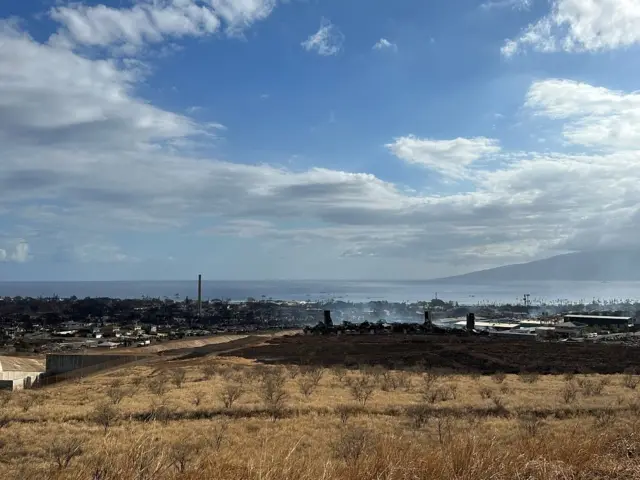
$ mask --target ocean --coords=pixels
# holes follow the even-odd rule
[[[635,300],[640,298],[640,282],[570,282],[566,281],[544,282],[514,282],[478,285],[467,285],[439,284],[427,281],[203,281],[203,299],[229,299],[233,301],[243,301],[250,297],[257,299],[302,300],[312,301],[333,299],[354,302],[385,301],[394,302],[412,302],[437,298],[469,305],[484,303],[522,303],[523,295],[530,294],[529,300],[533,305],[541,303],[588,302],[595,300]],[[144,296],[176,299],[193,298],[197,297],[197,280],[191,281],[127,281],[87,282],[0,282],[0,296],[21,296],[36,297],[41,296],[80,297],[140,298]]]

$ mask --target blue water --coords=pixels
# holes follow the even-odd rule
[[[203,299],[221,298],[241,301],[251,297],[258,299],[269,298],[284,300],[324,300],[332,298],[345,301],[360,302],[383,300],[394,302],[429,300],[435,297],[447,301],[456,301],[464,304],[491,303],[521,303],[524,294],[529,294],[531,303],[567,301],[619,300],[640,299],[640,282],[517,282],[477,285],[441,285],[425,281],[203,281]],[[197,296],[197,281],[122,281],[118,282],[0,282],[0,296],[29,296],[92,297],[137,298],[144,296],[178,298],[182,299],[186,296],[193,298]]]

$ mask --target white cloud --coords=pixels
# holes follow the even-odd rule
[[[255,22],[264,19],[269,16],[276,4],[276,0],[180,0],[166,1],[140,0],[132,8],[114,8],[103,5],[89,6],[78,4],[56,7],[51,10],[51,18],[64,26],[49,40],[53,44],[71,46],[115,47],[127,54],[134,53],[146,44],[160,43],[169,38],[215,34],[223,23],[227,25],[227,31],[231,34],[238,34]]]
[[[508,57],[527,48],[542,52],[564,51],[569,52],[610,50],[637,44],[640,40],[640,0],[553,0],[550,13],[526,28],[518,38],[506,40],[502,48],[502,54]]]
[[[323,56],[330,56],[338,54],[341,50],[344,42],[344,35],[339,29],[328,20],[323,18],[321,23],[320,29],[301,44],[304,49],[308,51],[314,51]]]
[[[387,50],[397,51],[397,45],[384,38],[381,38],[372,48],[375,50]]]
[[[485,10],[502,9],[506,8],[516,10],[528,10],[531,6],[533,0],[490,0],[481,4],[480,8]]]
[[[469,138],[458,138],[451,140],[443,140],[421,139],[412,135],[398,138],[392,143],[385,146],[399,158],[407,162],[421,165],[438,172],[445,176],[453,178],[464,178],[468,166],[475,161],[485,156],[500,152],[500,147],[496,140],[483,137]]]
[[[6,249],[0,249],[0,262],[6,261],[19,263],[23,263],[29,260],[29,245],[25,240],[21,240],[8,250]]]
[[[637,149],[640,144],[640,93],[625,93],[574,81],[557,79],[534,82],[527,95],[526,105],[540,115],[555,119],[569,120],[563,127],[564,137],[571,143],[592,147],[604,147],[617,150],[624,149]]]
[[[502,151],[496,140],[480,137],[440,140],[403,136],[386,146],[398,159],[426,167],[448,178],[465,179],[466,192],[446,193],[410,192],[398,185],[370,174],[317,168],[291,170],[263,164],[257,157],[254,164],[238,164],[192,153],[183,144],[211,130],[188,117],[154,107],[134,94],[141,73],[130,65],[84,57],[61,46],[41,44],[11,26],[0,31],[0,117],[0,206],[20,221],[29,232],[1,232],[26,241],[18,247],[14,240],[0,241],[2,258],[18,262],[30,259],[30,245],[39,260],[49,245],[70,243],[74,259],[128,261],[129,255],[111,244],[115,232],[182,231],[187,236],[207,225],[214,225],[209,234],[261,237],[287,249],[302,245],[307,258],[324,251],[351,257],[409,259],[412,263],[463,262],[465,268],[522,260],[567,250],[631,241],[640,234],[640,174],[636,173],[640,152],[634,145],[637,101],[636,93],[617,92],[561,79],[533,83],[525,102],[532,111],[560,122],[567,139],[576,143],[615,148],[599,153],[572,155],[531,153],[511,154]],[[502,156],[490,169],[477,168],[484,160]],[[597,137],[592,131],[612,131]]]

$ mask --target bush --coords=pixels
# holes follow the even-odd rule
[[[406,415],[410,418],[411,422],[411,426],[416,429],[420,429],[426,424],[429,419],[431,415],[431,409],[425,405],[420,404],[418,405],[411,405],[406,408]]]
[[[177,388],[181,388],[181,387],[184,382],[186,378],[186,373],[185,369],[181,368],[176,368],[171,371],[171,379],[173,383]]]
[[[264,378],[262,382],[260,394],[265,406],[270,413],[274,421],[282,415],[287,397],[287,393],[284,389],[284,381],[281,381],[281,377],[277,375],[272,375]]]
[[[343,383],[347,374],[346,368],[342,367],[334,367],[331,371],[332,374],[338,382]]]
[[[296,378],[300,373],[301,371],[299,367],[295,365],[290,365],[287,369],[288,374],[289,376],[292,380]]]
[[[339,417],[342,424],[346,424],[349,418],[354,415],[360,413],[361,409],[352,405],[338,405],[335,410]]]
[[[16,405],[20,407],[24,412],[28,412],[32,407],[40,404],[42,400],[40,396],[34,393],[24,391],[19,393],[16,397],[15,401]]]
[[[168,388],[168,379],[165,373],[161,371],[161,373],[150,379],[148,384],[148,388],[150,392],[158,396],[163,396],[166,392]]]
[[[394,391],[399,388],[399,382],[395,372],[387,371],[382,374],[381,381],[381,389],[386,392]]]
[[[211,438],[208,443],[210,448],[215,451],[219,451],[226,436],[229,426],[229,424],[225,421],[217,426],[213,431]]]
[[[527,384],[532,384],[536,383],[539,379],[539,374],[534,372],[529,372],[531,373],[520,373],[519,376],[520,381]]]
[[[119,404],[126,395],[127,393],[125,389],[121,385],[120,381],[114,381],[108,388],[106,392],[106,396],[110,399],[111,403],[115,405]]]
[[[506,374],[502,372],[496,372],[496,373],[492,375],[492,378],[495,383],[499,384],[503,383],[506,378]]]
[[[93,411],[91,416],[94,423],[104,428],[105,435],[110,426],[114,423],[118,416],[118,412],[111,404],[105,403],[101,403],[96,406]]]
[[[368,444],[371,436],[369,432],[363,428],[353,427],[342,431],[339,437],[332,445],[333,454],[337,458],[349,463],[355,463],[363,455]]]
[[[244,394],[244,390],[241,385],[229,383],[224,386],[222,390],[219,394],[219,397],[223,403],[225,408],[231,408],[236,401]]]
[[[353,398],[357,401],[364,407],[372,395],[375,389],[374,382],[367,376],[360,376],[352,379],[350,389]]]
[[[606,379],[595,380],[584,378],[579,378],[577,381],[579,386],[582,388],[582,392],[584,396],[597,396],[602,394],[604,389],[608,382]]]
[[[303,374],[313,383],[314,387],[318,387],[322,378],[324,373],[322,369],[318,367],[307,367],[302,370]]]
[[[534,415],[525,415],[519,418],[519,425],[520,429],[524,436],[529,437],[533,437],[537,436],[541,428],[544,424],[544,422]]]
[[[162,423],[167,423],[170,419],[172,414],[172,410],[169,406],[164,399],[158,403],[154,402],[156,401],[152,401],[149,418],[149,420],[154,421],[158,421]]]
[[[578,392],[578,386],[573,382],[571,381],[566,383],[561,391],[561,397],[565,404],[569,404],[573,403],[576,399]]]
[[[494,392],[490,387],[484,386],[479,389],[480,398],[485,399],[489,399],[493,397],[494,393]]]
[[[49,454],[57,465],[59,469],[67,468],[71,462],[73,458],[82,455],[83,452],[82,445],[84,441],[76,436],[68,436],[64,437],[60,436],[56,436],[49,448]]]
[[[203,376],[206,380],[208,380],[212,378],[217,374],[218,370],[216,365],[212,363],[209,363],[204,365],[201,369]]]
[[[632,390],[635,390],[640,382],[640,377],[630,372],[625,374],[623,378],[622,383],[623,386]]]
[[[304,398],[309,398],[313,392],[315,388],[315,383],[312,379],[305,375],[299,378],[297,382],[299,387],[300,392],[306,397]]]
[[[204,445],[202,439],[188,435],[182,437],[177,439],[170,445],[169,452],[169,458],[171,463],[179,473],[183,473],[187,471],[189,465],[200,453]]]

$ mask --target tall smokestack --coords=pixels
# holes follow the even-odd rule
[[[202,318],[201,317],[201,313],[202,293],[202,276],[200,273],[198,276],[198,301],[197,305],[198,313],[198,319]]]
[[[466,326],[467,330],[474,330],[475,328],[475,314],[473,313],[468,313],[466,319]]]
[[[324,313],[324,323],[326,327],[332,327],[333,325],[331,314],[330,310],[325,310]]]

